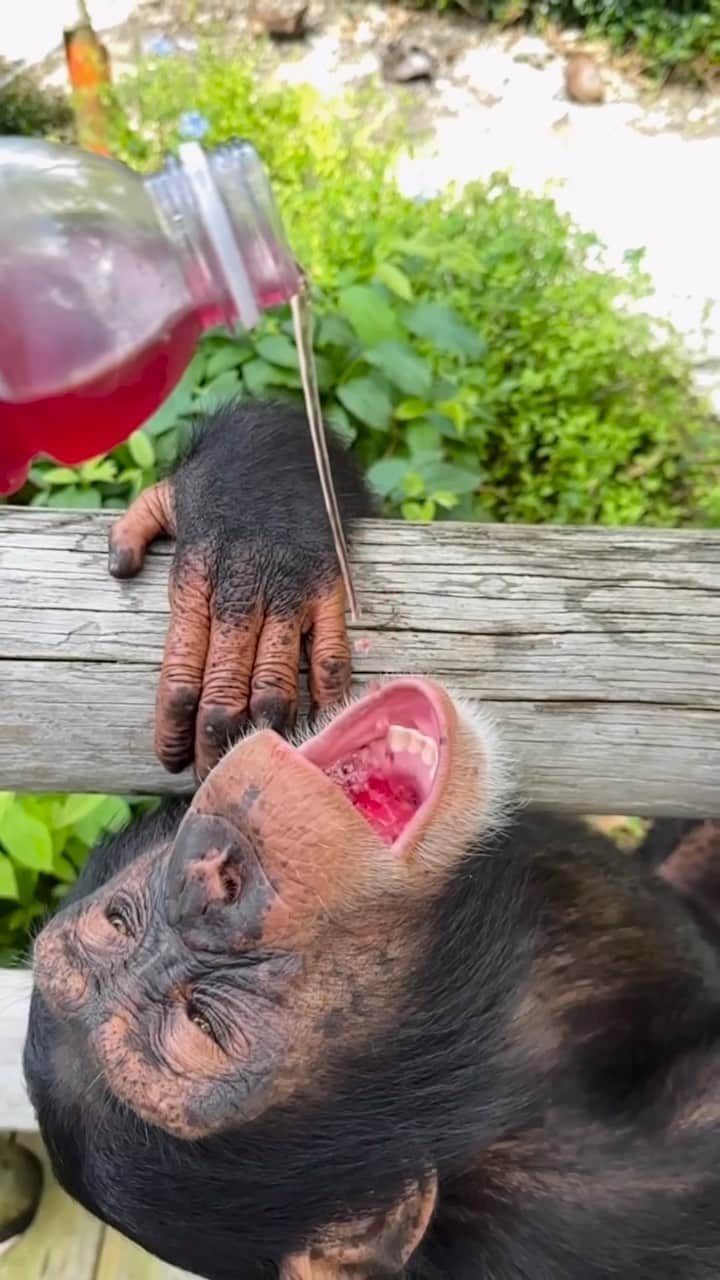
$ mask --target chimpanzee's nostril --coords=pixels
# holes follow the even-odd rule
[[[236,863],[226,860],[220,870],[219,875],[220,881],[224,891],[224,900],[226,905],[230,905],[238,899],[242,889],[242,877],[240,868]]]

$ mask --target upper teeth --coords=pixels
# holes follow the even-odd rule
[[[428,768],[434,769],[437,765],[438,755],[437,747],[433,739],[415,730],[397,725],[390,725],[387,736],[387,741],[391,751],[396,752],[405,751],[411,754],[419,754],[423,762]]]

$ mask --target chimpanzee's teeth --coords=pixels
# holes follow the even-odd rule
[[[387,734],[387,744],[393,753],[404,751],[421,757],[423,763],[430,769],[434,770],[438,760],[438,752],[437,747],[433,739],[415,730],[397,725],[390,725]]]

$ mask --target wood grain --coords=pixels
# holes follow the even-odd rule
[[[577,812],[720,815],[720,533],[445,524],[425,526],[373,521],[358,526],[354,556],[363,622],[352,630],[358,689],[381,674],[431,673],[460,694],[482,702],[495,712],[528,799]],[[0,789],[101,791],[155,793],[189,789],[191,777],[171,778],[155,762],[151,746],[154,695],[167,617],[166,583],[171,547],[157,546],[138,580],[116,583],[106,573],[107,519],[104,515],[4,509],[0,511],[0,675],[4,700],[0,728]]]

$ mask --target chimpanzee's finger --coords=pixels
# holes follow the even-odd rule
[[[171,617],[167,636],[156,704],[155,748],[159,759],[170,772],[179,772],[192,762],[197,711],[200,700],[210,633],[210,585],[208,575],[201,561],[186,563],[171,573],[170,586]]]
[[[299,666],[301,647],[301,616],[280,619],[269,614],[265,620],[259,642],[252,677],[250,711],[253,723],[263,722],[280,733],[293,728],[297,714]]]
[[[331,590],[319,599],[312,612],[312,629],[308,645],[309,678],[311,699],[313,711],[340,703],[349,694],[352,671],[352,662],[350,646],[345,623],[345,594],[342,582],[338,582]]]
[[[130,507],[128,511],[114,523],[109,532],[109,572],[118,579],[134,576],[141,569],[148,545],[158,537],[175,533],[175,523],[171,485],[168,481],[163,481],[142,493]]]
[[[247,727],[248,719],[251,678],[262,619],[262,613],[259,605],[240,619],[230,620],[213,618],[195,738],[195,768],[199,777],[203,777]]]

